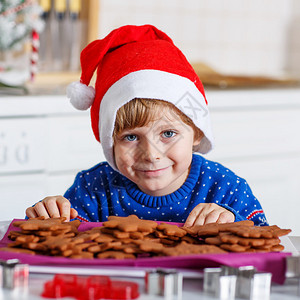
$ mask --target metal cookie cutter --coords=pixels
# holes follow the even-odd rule
[[[208,268],[204,269],[204,292],[213,295],[222,300],[232,300],[236,298],[255,300],[260,300],[262,299],[267,300],[270,298],[271,280],[271,273],[258,272],[253,266],[248,266],[237,268],[223,266],[220,268]]]
[[[242,267],[238,268],[238,275],[236,289],[236,297],[244,299],[255,300],[259,300],[263,299],[266,300],[270,299],[271,282],[272,274],[264,272],[258,272],[254,267],[250,266],[245,266],[247,267]]]
[[[204,268],[204,276],[203,289],[205,293],[210,294],[222,300],[235,300],[235,293],[237,277],[237,272],[235,268],[227,267],[223,266],[219,268]]]
[[[4,261],[5,260],[0,260],[1,285],[2,288],[10,289],[21,288],[26,289],[28,288],[28,284],[29,268],[27,264],[20,264],[18,259],[11,259]]]
[[[183,277],[181,273],[179,273],[172,269],[156,269],[154,270],[146,271],[145,278],[145,285],[147,294],[164,296],[164,298],[182,300],[182,289]]]
[[[300,256],[296,255],[294,256],[287,256],[286,259],[286,278],[299,278],[300,280]]]
[[[300,295],[300,256],[298,255],[294,255],[292,256],[287,256],[286,259],[286,270],[285,275],[287,279],[295,279],[298,281],[297,294],[299,297]]]

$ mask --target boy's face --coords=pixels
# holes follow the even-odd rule
[[[182,121],[178,115],[171,110],[163,109],[157,113],[157,119],[144,126],[131,129],[127,129],[117,136],[114,143],[114,152],[116,164],[121,173],[136,184],[143,192],[152,196],[160,196],[169,194],[180,188],[187,178],[192,158],[192,151],[193,145],[199,144],[200,140],[195,141],[193,129]]]

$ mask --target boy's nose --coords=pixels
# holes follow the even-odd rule
[[[142,158],[148,161],[156,161],[160,159],[163,155],[163,153],[159,147],[159,144],[154,141],[150,141],[148,140],[144,142],[141,149],[141,154]]]

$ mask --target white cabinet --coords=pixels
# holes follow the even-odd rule
[[[21,219],[25,217],[25,209],[30,206],[35,202],[36,202],[44,196],[47,189],[46,184],[46,175],[43,173],[33,174],[29,172],[27,173],[20,173],[20,175],[15,175],[0,176],[0,220],[10,220],[14,218],[21,218]]]
[[[45,167],[45,133],[45,124],[41,118],[27,118],[19,119],[13,118],[11,119],[3,119],[0,123],[0,173],[14,173],[34,171],[42,171]]]
[[[91,167],[91,163],[96,163],[104,160],[102,148],[95,138],[92,132],[89,115],[85,114],[83,115],[72,115],[54,116],[48,117],[45,121],[47,125],[47,139],[45,152],[46,152],[47,159],[46,163],[48,172],[63,172],[67,170],[84,169]]]
[[[300,235],[300,224],[299,220],[300,202],[300,136],[299,132],[300,124],[300,89],[275,89],[271,90],[241,90],[208,92],[207,96],[210,108],[216,144],[215,148],[206,158],[220,162],[247,180],[254,194],[259,200],[266,214],[269,223],[292,229],[294,235]]]
[[[95,139],[91,130],[89,113],[74,110],[65,96],[41,97],[32,97],[8,97],[0,99],[0,220],[8,220],[14,218],[24,218],[26,208],[47,196],[63,194],[72,183],[77,172],[83,169],[91,167],[104,159],[101,146]]]

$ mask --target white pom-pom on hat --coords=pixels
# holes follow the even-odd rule
[[[91,107],[94,101],[95,95],[95,90],[92,86],[88,86],[78,81],[79,82],[73,82],[69,84],[66,91],[67,91],[67,96],[70,100],[71,103],[76,109],[81,110],[86,110]]]

